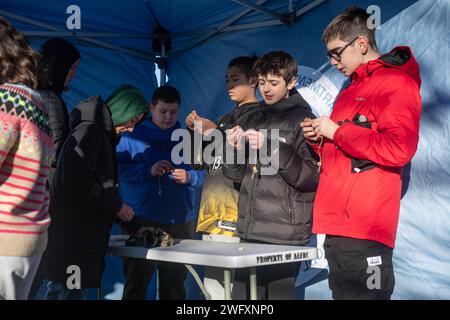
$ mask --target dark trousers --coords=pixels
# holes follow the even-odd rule
[[[342,237],[332,236],[327,236],[324,244],[325,254],[329,267],[329,286],[333,294],[333,299],[340,300],[389,300],[392,294],[395,283],[394,273],[392,261],[393,249],[379,242]]]
[[[286,263],[282,264],[261,266],[256,268],[257,280],[257,300],[293,300],[295,292],[295,283],[300,268],[301,262],[297,262],[295,263]],[[232,300],[246,300],[250,299],[250,273],[248,268],[243,269],[236,269],[232,291]],[[250,241],[240,240],[243,242],[252,242]]]
[[[147,293],[148,286],[153,274],[155,266],[158,268],[159,292],[159,296],[160,300],[184,300],[186,294],[184,284],[186,278],[187,270],[184,264],[163,262],[156,262],[144,259],[127,258],[123,258],[123,266],[125,282],[122,300],[145,300]],[[139,219],[143,225],[147,225],[159,227],[176,239],[193,239],[195,232],[196,220],[185,224],[163,225]]]

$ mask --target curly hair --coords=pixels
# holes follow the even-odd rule
[[[25,37],[12,26],[7,20],[0,16],[0,84],[8,83],[17,84],[22,84],[34,89],[38,89],[39,70],[40,58],[39,54],[34,51],[28,43]]]
[[[297,63],[295,59],[289,54],[283,51],[277,50],[268,53],[264,55],[255,62],[253,69],[253,75],[257,77],[260,76],[265,76],[269,74],[272,74],[276,76],[280,76],[288,83],[297,76]]]

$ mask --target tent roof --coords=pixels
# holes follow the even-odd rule
[[[13,20],[16,26],[29,37],[74,37],[88,43],[105,47],[127,53],[145,59],[153,59],[155,54],[152,49],[151,40],[155,37],[154,30],[158,25],[162,26],[171,33],[172,45],[173,49],[168,58],[173,58],[219,34],[223,33],[295,22],[299,17],[327,0],[260,0],[253,2],[248,0],[206,1],[198,0],[176,1],[152,1],[148,0],[114,1],[101,0],[96,2],[66,0],[58,1],[54,0],[46,1],[44,6],[40,3],[31,3],[26,0],[6,1],[2,7],[0,14]],[[65,11],[72,5],[76,5],[80,7],[82,25],[80,30],[66,30],[66,19],[71,15]]]

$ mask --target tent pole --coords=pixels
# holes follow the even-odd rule
[[[54,31],[21,31],[25,36],[32,37],[72,37],[76,36],[81,37],[107,38],[139,38],[148,39],[153,37],[147,33],[112,33],[90,32],[84,32]]]
[[[294,7],[293,0],[289,0],[288,7],[288,9],[289,13],[295,12],[294,11]]]
[[[143,0],[143,1],[146,6],[148,10],[149,16],[153,27],[160,25],[160,24],[156,17],[155,16],[153,9],[148,1],[149,0]]]
[[[326,1],[327,0],[315,0],[304,7],[297,10],[295,10],[292,0],[289,0],[289,9],[293,11],[286,17],[290,19],[284,20],[285,15],[280,15],[283,21],[278,19],[276,20],[267,21],[234,26],[232,24],[250,12],[254,10],[252,7],[231,18],[221,25],[212,29],[205,35],[194,41],[190,44],[185,46],[185,47],[175,51],[167,57],[171,60],[174,59],[196,46],[206,41],[215,35],[220,33],[234,31],[243,30],[267,26],[279,25],[292,22],[297,18]],[[184,36],[194,35],[203,32],[200,30],[187,33],[174,34],[174,36],[178,38]],[[260,0],[254,4],[259,6],[269,0]],[[295,17],[292,17],[295,11]],[[205,32],[209,30],[208,28]]]
[[[255,4],[248,0],[230,0],[232,1],[239,4],[252,9],[269,15],[275,18],[276,19],[281,19],[282,17],[282,15],[272,10],[270,10],[261,6],[262,5]]]
[[[284,23],[279,20],[267,20],[269,21],[258,22],[238,25],[234,25],[228,26],[219,31],[219,33],[244,30],[269,26],[280,25]],[[292,4],[292,12],[290,6],[289,9],[290,13],[296,12],[296,18],[303,14],[312,9],[316,6],[327,0],[317,0],[300,9],[296,11],[293,5],[293,0],[289,0],[290,4]],[[213,28],[208,28],[204,29],[194,30],[189,32],[185,32],[173,33],[172,36],[174,38],[179,38],[198,35],[204,34],[216,30]]]
[[[304,14],[312,9],[317,6],[328,0],[315,0],[304,7],[296,11],[296,17],[298,17]]]
[[[222,33],[234,31],[244,30],[262,27],[266,26],[270,26],[284,24],[279,20],[269,20],[267,21],[259,22],[236,25],[229,26],[221,30],[219,33]],[[180,38],[199,35],[205,34],[214,30],[216,30],[213,28],[209,28],[205,29],[201,29],[189,32],[183,32],[171,34],[173,38]]]
[[[163,68],[160,69],[160,86],[161,86],[166,84],[166,65],[164,62]],[[161,57],[162,59],[166,59],[165,49],[165,45],[164,42],[161,46]]]
[[[227,28],[223,30],[223,32],[227,32],[245,30],[263,27],[269,26],[280,25],[285,24],[279,20],[270,20],[268,21],[251,23],[234,26],[227,27]]]
[[[181,55],[187,51],[200,44],[206,41],[212,37],[217,34],[222,30],[249,13],[254,10],[249,8],[234,16],[227,20],[212,31],[189,44],[182,48],[174,52],[174,53],[168,56],[171,60]],[[268,1],[269,0],[260,0],[255,4],[260,5]]]

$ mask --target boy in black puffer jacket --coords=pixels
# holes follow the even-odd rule
[[[239,238],[235,235],[238,213],[238,200],[240,185],[223,176],[223,164],[226,160],[226,131],[238,125],[246,129],[245,125],[250,117],[259,112],[261,107],[256,97],[257,80],[252,75],[253,64],[257,61],[257,56],[241,56],[231,60],[227,67],[225,78],[226,86],[229,97],[236,105],[230,112],[220,117],[216,123],[208,119],[199,116],[195,110],[186,117],[186,127],[198,134],[203,134],[202,148],[196,154],[194,148],[194,160],[202,163],[194,167],[198,169],[206,169],[207,173],[203,187],[197,227],[197,232],[202,234],[202,240],[215,241],[238,242]],[[223,274],[223,268],[205,267],[204,283],[213,300],[224,299]],[[203,152],[212,146],[215,146],[209,162]]]
[[[65,140],[70,132],[69,123],[69,111],[62,97],[63,92],[68,90],[68,84],[74,78],[79,62],[80,54],[77,48],[72,44],[66,40],[58,38],[52,38],[45,42],[40,50],[41,60],[41,77],[39,83],[39,91],[48,111],[50,128],[54,142],[54,154],[52,158],[47,184],[49,189],[55,172],[58,158]],[[45,267],[42,263],[39,267],[30,290],[29,299],[34,299],[38,291],[44,280]]]
[[[246,127],[251,129],[244,132],[239,125],[230,130],[227,139],[229,144],[237,150],[243,150],[245,141],[256,156],[252,156],[251,151],[245,164],[232,164],[228,162],[224,165],[224,175],[241,184],[239,199],[237,232],[243,242],[251,242],[287,245],[304,245],[310,240],[312,220],[312,207],[318,180],[318,172],[317,161],[313,158],[301,131],[297,129],[300,122],[306,117],[314,117],[308,104],[294,89],[296,83],[297,63],[289,54],[281,51],[275,51],[265,55],[256,62],[253,72],[258,78],[260,90],[264,100],[261,113],[253,115]],[[292,299],[294,295],[295,282],[300,263],[290,263],[258,268],[258,299]],[[234,282],[233,299],[245,299],[244,282]],[[245,280],[249,277],[238,271],[236,278]],[[272,162],[267,164],[267,155]]]

